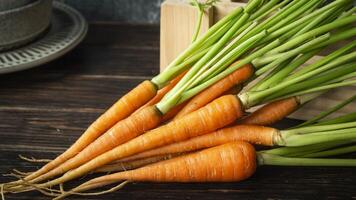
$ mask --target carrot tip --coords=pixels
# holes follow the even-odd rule
[[[35,184],[29,183],[28,181],[24,180],[22,176],[12,173],[8,175],[11,176],[12,176],[17,178],[23,182],[19,184],[16,185],[22,187],[12,188],[6,188],[4,187],[8,184],[2,184],[1,187],[1,193],[2,195],[7,192],[12,193],[19,193],[33,190],[34,189],[40,192],[45,195],[55,197],[59,195],[59,191],[54,189],[40,187]]]
[[[59,200],[71,195],[89,196],[96,196],[111,193],[116,191],[122,188],[131,181],[125,181],[121,183],[120,184],[113,187],[107,190],[106,190],[99,192],[90,193],[76,192],[74,191],[76,190],[80,191],[81,190],[81,186],[79,186],[70,191],[66,192],[64,192],[60,195],[53,199],[54,200]]]
[[[5,200],[4,189],[4,184],[0,184],[0,189],[1,199],[4,200]]]
[[[21,176],[25,176],[23,177],[27,176],[33,172],[23,172],[19,170],[15,169],[12,169],[13,172]]]
[[[29,158],[24,156],[20,154],[19,155],[18,154],[19,158],[25,161],[33,163],[48,163],[52,161],[53,160],[47,159],[37,159],[33,157]]]

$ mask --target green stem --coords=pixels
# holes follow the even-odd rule
[[[302,7],[303,8],[298,9],[291,13],[287,16],[281,20],[279,21],[274,25],[270,28],[268,30],[269,32],[273,32],[279,29],[289,22],[293,21],[300,15],[305,13],[306,12],[310,11],[315,5],[320,3],[320,0],[312,0],[308,2]]]
[[[338,166],[351,167],[355,167],[356,165],[356,159],[333,159],[327,158],[329,159],[317,158],[303,158],[285,157],[274,155],[263,153],[257,153],[257,160],[259,165],[266,165],[287,166]]]
[[[310,93],[299,95],[293,96],[296,97],[297,97],[299,101],[299,104],[302,105],[303,105],[308,102],[318,97],[324,93],[325,92],[313,92],[315,93]],[[290,98],[289,96],[288,98]]]
[[[324,35],[323,35],[311,40],[295,49],[291,50],[287,52],[274,54],[269,54],[262,57],[254,60],[253,63],[255,67],[259,68],[264,65],[265,65],[274,61],[277,62],[282,62],[279,60],[286,60],[286,56],[287,57],[295,56],[308,49],[309,49],[317,44],[329,39],[330,38],[330,34],[328,33]],[[262,69],[266,67],[267,68],[266,66],[262,68]]]
[[[339,77],[335,79],[331,82],[328,83],[336,83],[342,81],[344,81],[348,79],[355,78],[356,76],[356,71],[351,73],[350,73],[346,75]]]
[[[289,59],[283,62],[276,67],[272,70],[260,80],[256,83],[252,86],[254,87],[249,88],[249,91],[257,91],[265,89],[269,87],[270,86],[270,82],[269,80],[279,73],[282,70],[286,68],[291,65],[291,61],[294,59],[292,58]]]
[[[192,38],[192,42],[196,41],[200,32],[202,21],[204,13],[204,11],[199,9],[199,13],[196,27]]]
[[[356,41],[352,41],[354,42],[351,42],[341,48],[338,49],[330,54],[326,56],[320,60],[306,67],[305,67],[286,78],[286,80],[290,80],[302,75],[306,73],[314,70],[321,67],[321,66],[326,64],[332,61],[333,60],[338,58],[349,51],[355,47],[356,47]]]
[[[337,83],[329,84],[317,87],[311,88],[312,89],[303,90],[299,92],[294,93],[281,97],[282,98],[287,98],[292,96],[308,94],[308,93],[321,92],[336,88],[352,85],[356,84],[356,80],[352,80],[350,81],[344,81]],[[279,99],[278,97],[277,99]]]
[[[212,59],[210,64],[215,64],[208,69],[201,68],[203,69],[199,72],[201,72],[196,75],[196,79],[191,83],[191,88],[195,86],[200,82],[205,79],[206,79],[217,71],[221,71],[225,69],[233,62],[239,57],[245,53],[252,48],[254,44],[255,44],[262,38],[266,35],[266,31],[256,35],[252,37],[238,45],[232,45],[236,47],[228,52],[221,50],[222,54],[219,53],[216,57],[218,57],[218,59]],[[237,37],[236,40],[238,41],[240,37]],[[230,49],[229,45],[227,48]]]
[[[266,98],[265,100],[276,99],[276,98],[292,94],[296,94],[298,92],[303,92],[307,91],[311,91],[307,89],[311,88],[314,92],[315,91],[317,90],[314,88],[326,87],[322,85],[324,84],[328,84],[328,82],[333,80],[337,78],[348,74],[351,73],[356,70],[356,62],[351,62],[353,63],[348,63],[335,68],[318,75],[314,78],[306,80],[298,84],[296,84],[289,86],[289,87],[275,93]]]
[[[356,6],[355,8],[352,4],[351,7],[351,9],[350,10],[346,11],[339,16],[338,18],[342,18],[346,16],[349,16],[356,12]]]
[[[312,153],[329,149],[337,147],[355,142],[353,141],[334,141],[330,142],[324,143],[310,145],[294,147],[282,147],[261,151],[259,152],[276,155],[283,156],[296,157],[305,155],[305,151],[309,154],[310,151]]]
[[[352,29],[345,30],[335,33],[333,33],[329,39],[329,40],[323,42],[313,47],[312,49],[318,49],[318,48],[327,46],[346,39],[351,38],[355,36],[356,36],[356,28],[350,28]]]
[[[202,50],[201,51],[194,54],[190,57],[185,60],[180,64],[175,67],[173,67],[166,71],[167,73],[166,72],[167,77],[173,77],[178,76],[176,75],[183,73],[181,72],[185,71],[191,67],[197,61],[201,58],[209,51],[211,47],[209,47]],[[170,79],[172,78],[168,78]]]
[[[318,152],[307,154],[301,157],[309,158],[318,157],[328,157],[332,156],[345,154],[350,153],[356,152],[356,145],[352,145],[354,146],[348,146],[334,149],[320,152]]]
[[[260,75],[274,68],[274,67],[292,57],[296,56],[307,49],[308,49],[316,44],[317,44],[328,39],[330,36],[330,34],[325,34],[310,41],[306,43],[295,49],[294,49],[282,54],[275,60],[271,63],[263,67],[256,71],[256,75]],[[258,66],[255,67],[259,68]]]
[[[267,30],[275,24],[298,9],[302,6],[309,1],[303,0],[299,0],[301,1],[293,1],[290,3],[288,5],[278,12],[261,23],[248,34],[244,37],[247,38],[248,38],[262,31],[263,30]]]
[[[239,68],[245,65],[250,63],[255,58],[264,54],[272,48],[280,44],[280,40],[275,40],[275,41],[251,54],[245,58],[244,58],[233,64],[223,71],[212,78],[201,84],[183,93],[181,98],[178,103],[181,103],[185,101],[198,93],[213,84],[232,73]],[[266,34],[266,32],[262,32],[254,37],[257,37],[255,38],[251,38],[248,40],[255,41],[256,43],[256,38],[261,38]]]
[[[342,108],[352,102],[356,99],[356,95],[353,96],[343,101],[335,106],[334,106],[327,110],[322,112],[318,115],[307,121],[297,126],[298,127],[306,126],[312,124],[313,124],[318,121],[328,116],[338,110]]]
[[[318,50],[314,50],[302,55],[295,59],[286,66],[279,70],[272,76],[260,82],[259,81],[259,85],[255,90],[255,91],[267,89],[267,88],[272,87],[278,84],[279,83],[293,71],[303,64],[319,52],[320,52],[320,49],[316,49]]]
[[[248,20],[249,16],[246,12],[238,20],[222,38],[209,50],[207,54],[196,63],[182,79],[156,106],[158,110],[160,110],[162,114],[166,113],[172,108],[176,105],[180,98],[182,93],[191,86],[194,81],[201,76],[201,75],[209,66],[205,65],[210,59],[218,53],[221,49],[231,38],[238,29]],[[243,49],[238,52],[231,52],[237,54],[246,49]]]
[[[251,0],[249,1],[248,2],[248,3],[245,8],[245,12],[249,14],[253,12],[257,9],[258,9],[258,8],[261,4],[262,6],[263,0]]]
[[[260,101],[261,101],[266,97],[276,92],[286,88],[292,85],[305,80],[309,78],[317,75],[334,67],[353,60],[356,59],[356,52],[354,52],[341,57],[340,57],[336,60],[329,63],[314,70],[289,80],[286,80],[275,86],[262,91],[254,92],[248,92],[240,94],[239,96],[242,101],[243,104],[248,106],[249,107],[254,105]],[[317,66],[319,62],[323,62],[325,60],[321,60],[316,62]]]
[[[170,79],[166,77],[165,76],[165,71],[168,69],[177,65],[190,56],[197,50],[199,49],[202,44],[203,43],[212,35],[214,34],[227,24],[233,24],[230,22],[233,22],[236,17],[242,13],[242,8],[237,8],[210,28],[209,29],[203,36],[198,39],[193,43],[182,53],[178,56],[167,66],[166,70],[157,76],[152,79],[152,81],[157,87],[162,88]]]
[[[188,87],[185,85],[189,85],[186,83],[194,79],[204,66],[212,57],[216,55],[219,50],[228,42],[233,34],[241,25],[243,23],[248,19],[248,15],[244,13],[232,26],[219,40],[218,42],[214,44],[212,48],[199,60],[183,78],[163,99],[164,100],[170,98],[171,95],[176,93],[180,90],[183,90],[180,88]]]
[[[290,31],[290,30],[294,30],[296,26],[297,27],[305,23],[305,22],[326,12],[330,9],[334,8],[334,7],[343,5],[344,2],[342,1],[335,1],[331,3],[299,19],[293,22],[288,25],[277,30],[268,35],[262,42],[267,42],[272,40]]]
[[[311,30],[316,27],[316,26],[322,22],[328,17],[334,14],[334,13],[339,7],[340,6],[335,6],[323,12],[319,15],[314,15],[317,17],[313,18],[310,18],[313,20],[308,23],[300,30],[293,36],[294,38],[307,32]],[[315,13],[315,12],[310,13],[310,15],[316,14]]]
[[[273,54],[283,52],[294,47],[310,38],[314,37],[318,35],[326,33],[330,31],[338,28],[352,23],[356,21],[356,16],[351,16],[340,19],[338,19],[330,23],[324,25],[320,27],[314,29],[296,37],[297,38],[292,39],[275,49],[269,52],[269,54]]]
[[[311,133],[328,131],[340,129],[351,128],[356,126],[356,122],[346,122],[348,123],[343,123],[327,125],[316,125],[298,128],[288,129],[290,130],[285,130],[281,131],[281,134],[283,134],[283,136],[288,137],[294,135],[306,134]]]
[[[215,61],[210,64],[214,63],[215,65],[216,63],[219,59],[221,60],[223,56],[229,52],[234,51],[236,51],[236,49],[241,48],[241,44],[238,48],[238,42],[241,38],[243,36],[247,33],[258,24],[255,22],[252,23],[248,23],[250,24],[242,33],[235,37],[235,39],[227,46],[221,51],[219,52],[217,56],[216,56],[211,60],[214,60]],[[216,65],[212,67],[207,71],[206,70],[205,74],[210,74],[209,76],[204,79],[205,80],[200,81],[203,78],[200,78],[199,83],[200,82],[204,82],[212,78],[218,74],[225,69],[220,66],[216,66]],[[244,41],[241,43],[245,42],[247,41]],[[197,80],[196,82],[198,82]],[[219,69],[216,69],[217,68]],[[212,71],[214,72],[211,72]]]
[[[275,8],[276,4],[280,1],[278,0],[272,0],[268,2],[255,12],[251,15],[251,19],[254,20],[260,17],[261,16],[262,16],[266,13],[270,13],[269,10],[271,10],[274,6]]]
[[[232,25],[234,21],[231,22],[227,24],[226,24],[222,27],[217,32],[212,35],[199,47],[200,49],[198,50],[193,54],[189,57],[194,57],[199,58],[196,61],[200,59],[204,56],[205,56],[208,51],[212,48],[214,43],[224,34],[225,34]],[[162,86],[164,85],[183,71],[191,67],[191,64],[187,65],[186,66],[185,61],[182,62],[176,66],[172,67],[168,69],[165,69],[164,74],[162,74],[158,75],[157,80],[159,80]],[[204,54],[200,54],[203,48],[204,50],[209,49]]]
[[[204,10],[214,5],[218,0],[213,0],[207,1],[204,3],[200,3],[196,0],[192,0],[191,4],[197,8],[198,12],[198,18],[197,23],[192,39],[192,44],[198,38],[201,28],[203,16],[204,14]]]
[[[349,122],[356,121],[356,112],[354,113],[347,114],[339,117],[337,117],[333,119],[324,120],[320,122],[319,122],[315,125],[328,125],[341,123],[345,123]]]
[[[300,146],[316,144],[321,143],[330,142],[339,140],[340,141],[355,140],[356,138],[356,128],[347,128],[343,129],[326,131],[312,133],[299,135],[283,135],[282,133],[282,141],[277,145],[286,146]]]

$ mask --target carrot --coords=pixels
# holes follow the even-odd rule
[[[58,157],[24,179],[27,180],[31,180],[55,168],[69,159],[76,155],[95,140],[102,134],[114,125],[114,124],[128,116],[138,108],[143,105],[155,96],[157,91],[155,85],[149,81],[144,81],[120,99],[103,114],[94,122],[93,122],[78,140],[68,149]]]
[[[186,73],[187,72],[183,72],[175,78],[167,85],[158,91],[156,95],[153,98],[140,108],[135,111],[134,113],[136,113],[142,109],[149,106],[152,106],[159,102],[164,96],[165,95],[182,79]]]
[[[214,132],[177,143],[172,144],[148,151],[123,159],[121,161],[128,161],[145,158],[153,156],[162,155],[173,153],[179,153],[199,150],[200,149],[216,146],[225,143],[239,140],[246,141],[253,144],[258,144],[268,146],[273,146],[273,137],[275,137],[277,130],[272,128],[262,127],[266,125],[270,125],[282,119],[297,109],[300,104],[298,98],[299,97],[291,97],[286,99],[280,100],[267,104],[243,119],[238,121],[236,126],[225,128]],[[252,125],[263,125],[261,126],[251,126]],[[244,125],[245,124],[249,124],[250,126]]]
[[[282,119],[297,110],[300,104],[300,103],[297,97],[291,97],[289,98],[280,100],[270,103],[267,104],[255,111],[251,114],[244,118],[243,118],[236,123],[240,124],[244,124],[265,125],[271,125]]]
[[[240,84],[236,85],[235,85],[231,88],[222,94],[221,96],[230,94],[234,94],[237,95],[242,89],[244,87]]]
[[[134,138],[148,130],[152,129],[160,124],[162,115],[154,106],[150,106],[143,109],[139,112],[134,114],[127,118],[121,121],[116,124],[104,134],[88,146],[74,157],[65,162],[47,173],[40,176],[36,178],[31,181],[33,183],[39,182],[63,173],[68,171],[79,166],[100,155]]]
[[[158,91],[157,95],[144,105],[146,106],[150,106],[154,105],[160,101],[164,96],[165,95],[182,79],[187,72],[187,71],[182,73],[175,78],[166,86],[160,90]]]
[[[168,155],[164,155],[151,157],[137,160],[129,162],[115,162],[111,164],[103,166],[104,167],[99,168],[93,172],[99,173],[108,172],[116,172],[130,170],[134,169],[150,164],[165,160],[170,159],[174,157],[176,157],[182,154],[170,154]]]
[[[189,102],[185,102],[176,106],[167,113],[162,117],[162,123],[170,120],[176,116],[187,104]],[[231,88],[222,95],[226,95],[231,94],[236,94],[240,91],[242,87],[239,85],[235,85],[235,86]]]
[[[134,114],[128,118],[117,123],[114,127],[83,150],[79,154],[46,174],[44,174],[31,180],[31,183],[37,183],[68,171],[77,167],[100,155],[133,138],[141,134],[145,131],[149,130],[158,126],[163,120],[167,120],[175,115],[176,111],[177,113],[182,106],[178,106],[169,112],[162,118],[158,110],[154,109],[148,109],[151,111],[148,114],[142,113],[145,109],[155,107],[147,107],[138,112]],[[245,69],[242,74],[244,74]],[[136,128],[136,126],[140,128]]]
[[[187,102],[185,102],[183,103],[178,105],[173,108],[164,115],[163,115],[162,119],[162,123],[165,122],[167,122],[171,120],[186,106]]]
[[[242,108],[239,100],[233,95],[227,95],[219,98],[202,108],[181,118],[148,132],[125,143],[105,153],[94,158],[90,155],[86,155],[93,159],[77,168],[67,172],[61,177],[43,184],[39,184],[39,187],[47,187],[59,184],[81,176],[111,162],[148,150],[169,144],[181,141],[214,131],[227,125],[234,121],[238,118],[242,116]],[[96,143],[98,145],[91,147],[93,149],[103,148],[104,144]],[[62,172],[66,171],[67,169],[59,168],[58,170]],[[89,160],[88,158],[82,157],[81,159]],[[109,142],[113,141],[108,138]]]
[[[204,90],[191,99],[188,103],[176,116],[176,118],[179,118],[183,116],[204,106],[220,96],[225,92],[237,85],[245,81],[252,76],[254,69],[252,65],[248,64],[238,69],[229,75],[219,81],[208,88]]]
[[[163,116],[162,120],[162,124],[164,122],[166,122],[172,119],[186,106],[188,102],[185,102],[176,106]],[[241,85],[234,85],[233,87],[226,91],[220,96],[231,94],[238,94],[241,89],[242,89]]]
[[[95,187],[107,185],[126,180],[133,181],[167,182],[224,182],[241,181],[250,177],[255,171],[257,166],[256,161],[256,153],[254,147],[248,143],[242,141],[225,144],[198,152],[182,156],[168,160],[152,164],[138,169],[120,172],[93,179],[58,197],[55,199],[61,199],[69,195],[74,192],[82,192]]]
[[[232,127],[224,128],[214,132],[189,139],[181,142],[175,143],[158,148],[143,152],[127,158],[120,160],[123,162],[133,161],[134,160],[163,155],[179,153],[189,152],[216,146],[230,142],[237,141],[244,141],[248,142],[252,144],[257,144],[267,146],[274,146],[274,141],[273,143],[274,138],[278,137],[278,130],[273,128],[253,125],[237,125]]]

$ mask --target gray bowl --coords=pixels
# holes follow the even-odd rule
[[[18,8],[24,6],[33,2],[37,0],[0,0],[0,11],[4,11],[9,10],[16,8]]]
[[[52,7],[52,0],[36,0],[31,3],[24,6],[0,12],[0,51],[7,50],[27,43],[32,41],[42,33],[49,27],[51,15]],[[11,0],[16,1],[18,0]]]

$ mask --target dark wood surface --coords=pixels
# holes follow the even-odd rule
[[[80,46],[67,55],[49,64],[33,69],[17,73],[0,76],[0,173],[4,174],[10,172],[14,168],[24,171],[33,171],[37,166],[18,159],[18,154],[40,158],[52,158],[67,148],[93,120],[117,99],[131,88],[143,80],[149,78],[158,73],[159,63],[159,26],[140,26],[105,24],[91,24],[88,36]],[[249,180],[238,183],[180,184],[133,183],[126,186],[123,190],[110,194],[97,197],[71,197],[67,199],[215,199],[356,199],[356,170],[349,168],[295,167],[283,167],[261,166]],[[51,199],[34,192],[21,194],[7,195],[7,199]],[[282,127],[288,127],[298,122],[286,119],[277,126]],[[9,181],[9,177],[0,177],[0,182]],[[69,185],[78,185],[78,181]]]

